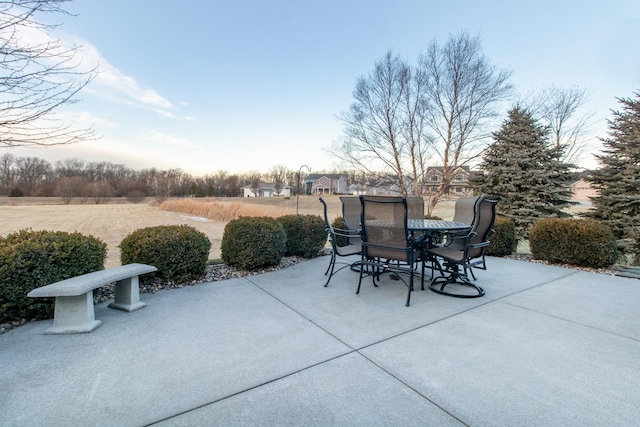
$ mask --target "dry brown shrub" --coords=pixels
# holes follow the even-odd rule
[[[215,221],[226,222],[236,219],[242,216],[256,217],[257,216],[266,216],[275,218],[291,213],[284,209],[266,205],[255,205],[238,202],[224,202],[216,200],[174,199],[165,201],[158,207],[164,211],[178,212]]]

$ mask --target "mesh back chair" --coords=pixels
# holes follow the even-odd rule
[[[407,197],[408,215],[408,219],[425,219],[424,208],[424,199],[421,197]]]
[[[342,205],[342,215],[344,223],[344,228],[351,231],[358,231],[349,240],[351,244],[355,244],[359,245],[361,243],[360,238],[361,203],[358,196],[342,196],[340,198]]]
[[[477,197],[460,197],[457,201],[456,199],[453,221],[471,224],[473,223],[477,207],[480,197],[476,196]],[[462,250],[464,246],[464,239],[459,239],[456,237],[464,237],[467,233],[466,231],[462,234],[447,234],[445,237],[445,246],[451,247],[449,248]]]
[[[327,287],[332,277],[341,270],[352,265],[352,262],[338,262],[336,257],[347,257],[361,254],[361,244],[359,230],[350,230],[345,227],[341,228],[333,227],[328,218],[327,205],[324,199],[320,197],[319,199],[323,206],[324,214],[325,226],[332,249],[330,262],[325,274],[329,276],[324,286]],[[341,264],[341,267],[336,270],[334,265]]]
[[[461,197],[456,200],[453,221],[472,224],[475,213],[475,207],[476,203],[480,197]]]
[[[420,260],[420,252],[414,248],[413,238],[408,231],[407,224],[407,202],[405,198],[401,197],[369,196],[360,196],[362,207],[361,223],[362,229],[362,251],[359,282],[356,294],[360,291],[362,279],[365,274],[371,275],[373,283],[377,288],[376,282],[383,273],[392,273],[408,287],[406,306],[410,306],[410,299],[413,288],[414,274],[414,264]],[[422,264],[422,282],[424,279],[424,264]],[[408,275],[408,281],[403,277]]]
[[[472,267],[486,270],[486,264],[484,258],[484,252],[489,243],[488,237],[492,231],[496,213],[496,205],[501,198],[490,196],[482,196],[475,201],[474,215],[471,229],[466,235],[452,235],[443,245],[428,249],[429,254],[442,259],[445,275],[435,278],[429,286],[432,291],[445,295],[466,298],[480,297],[484,295],[484,290],[470,281],[468,274]],[[449,291],[444,288],[452,284]],[[474,293],[465,292],[470,288]]]

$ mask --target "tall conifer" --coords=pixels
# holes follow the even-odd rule
[[[599,168],[594,171],[586,178],[598,192],[597,196],[591,198],[594,209],[586,214],[610,225],[618,238],[633,238],[638,239],[640,224],[640,92],[635,92],[635,99],[629,98],[618,98],[622,106],[622,111],[613,111],[613,120],[609,120],[609,138],[602,139],[604,148],[601,155],[596,156],[600,164]]]
[[[502,199],[498,206],[498,214],[513,219],[516,225],[516,236],[518,240],[527,238],[529,226],[539,218],[567,216],[561,210],[570,204],[571,193],[568,187],[570,165],[558,161],[556,154],[548,145],[548,130],[539,124],[527,110],[515,106],[508,114],[499,131],[493,134],[494,140],[485,153],[480,167],[484,173],[475,178],[474,185],[479,192],[500,195]]]

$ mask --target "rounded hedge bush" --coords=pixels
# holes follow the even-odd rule
[[[285,255],[290,255],[308,258],[316,257],[326,243],[327,235],[325,228],[324,220],[320,217],[316,215],[287,215],[276,218],[283,226],[287,237],[285,251]]]
[[[242,269],[250,270],[266,266],[279,264],[285,252],[287,236],[282,224],[274,218],[266,217],[241,217],[226,224],[221,244],[221,255],[224,262],[228,264]]]
[[[106,244],[95,237],[83,235],[77,232],[71,233],[56,231],[42,231],[22,230],[0,239],[0,323],[23,319],[45,319],[53,317],[54,298],[28,298],[27,294],[33,289],[80,275],[103,269],[106,256]]]
[[[120,244],[122,264],[137,263],[147,264],[155,266],[159,271],[150,274],[164,279],[179,282],[186,282],[199,278],[205,271],[210,249],[211,243],[205,234],[191,226],[185,225],[172,225],[149,227],[136,230],[123,239]]]
[[[529,238],[530,249],[534,258],[548,261],[554,263],[559,263],[596,268],[601,268],[611,265],[615,262],[617,254],[616,240],[610,228],[604,224],[592,219],[570,219],[549,218],[536,221],[530,229]]]
[[[343,219],[343,217],[339,216],[338,215],[331,223],[332,227],[335,229],[345,229],[346,225]],[[348,238],[342,235],[338,235],[340,236],[336,236],[336,244],[339,248],[340,247],[348,246],[349,242]],[[325,242],[326,244],[326,240],[325,238]]]
[[[515,223],[511,219],[504,217],[496,217],[496,219],[493,227],[494,231],[489,237],[490,243],[486,250],[486,255],[502,257],[510,255],[515,251],[517,243],[515,235]]]

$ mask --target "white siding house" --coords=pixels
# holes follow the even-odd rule
[[[286,198],[291,197],[291,193],[292,187],[284,185],[278,194],[275,189],[275,184],[271,183],[260,183],[257,189],[257,194],[255,193],[252,185],[242,187],[243,191],[243,197],[264,197],[283,196]]]

